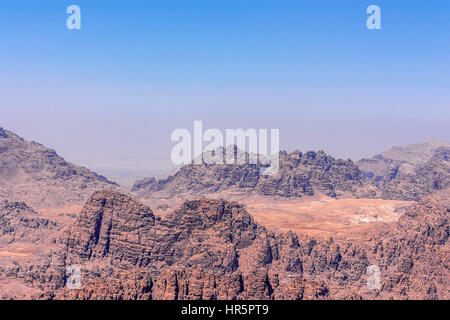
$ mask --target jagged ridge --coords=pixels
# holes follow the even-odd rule
[[[144,199],[156,194],[171,196],[183,194],[198,195],[210,194],[231,191],[247,194],[255,194],[267,196],[298,197],[320,193],[335,197],[347,192],[354,194],[358,193],[365,193],[364,189],[367,185],[367,180],[361,173],[356,165],[350,160],[335,159],[321,151],[304,153],[297,151],[289,154],[283,150],[280,154],[280,168],[278,174],[271,176],[265,176],[261,174],[262,164],[190,164],[182,167],[179,171],[165,179],[157,180],[153,178],[149,178],[137,181],[131,190],[140,198]],[[375,197],[375,193],[368,190],[366,196]]]
[[[96,266],[94,274],[101,274],[108,271],[111,278],[93,276],[93,271],[86,271],[87,281],[81,291],[74,292],[62,290],[52,294],[57,298],[98,299],[127,298],[158,299],[278,299],[371,298],[448,299],[449,270],[447,249],[449,233],[448,216],[450,209],[446,193],[426,199],[410,209],[390,231],[366,243],[335,243],[332,239],[322,241],[293,234],[275,234],[258,225],[240,204],[225,201],[202,199],[187,202],[177,211],[163,220],[155,219],[150,209],[123,195],[112,193],[97,193],[88,202],[82,214],[66,237],[67,263],[86,264],[88,260]],[[373,264],[379,265],[382,276],[382,289],[370,291],[366,286],[366,268]],[[119,279],[127,279],[122,293],[118,294],[117,289]],[[147,223],[135,224],[139,219]]]
[[[357,164],[361,170],[381,192],[381,197],[385,199],[412,200],[417,200],[437,190],[442,190],[450,186],[450,144],[444,142],[430,141],[424,144],[419,144],[402,147],[395,147],[370,159],[362,159]]]

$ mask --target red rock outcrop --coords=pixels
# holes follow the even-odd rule
[[[178,210],[163,219],[156,219],[148,208],[126,196],[112,192],[95,193],[88,202],[76,223],[67,234],[66,247],[67,263],[77,263],[84,268],[84,284],[81,290],[55,290],[56,298],[109,299],[121,298],[140,299],[381,299],[449,299],[448,237],[449,233],[448,217],[450,206],[445,194],[434,195],[413,206],[389,232],[380,235],[367,242],[337,243],[331,239],[323,241],[298,236],[292,233],[277,235],[258,225],[240,204],[225,201],[202,199],[187,202]],[[381,277],[381,289],[372,289],[367,286],[367,268],[371,265],[378,265]],[[143,275],[138,277],[131,277],[129,272]]]

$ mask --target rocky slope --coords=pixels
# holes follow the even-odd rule
[[[33,209],[29,207],[23,202],[11,202],[5,201],[0,204],[0,248],[14,242],[32,242],[30,243],[38,242],[47,237],[44,233],[48,233],[58,229],[58,224],[51,220],[40,217]]]
[[[97,192],[91,197],[74,225],[64,233],[59,251],[53,255],[50,263],[38,274],[47,275],[45,281],[38,276],[29,284],[40,289],[39,298],[66,299],[370,299],[446,299],[450,298],[449,249],[448,243],[450,203],[447,191],[432,195],[409,209],[390,231],[366,240],[347,243],[315,239],[290,233],[276,234],[257,224],[242,206],[234,202],[203,199],[188,201],[178,210],[163,218],[156,218],[150,209],[122,194],[113,192]],[[70,290],[64,287],[64,269],[70,265],[78,265],[82,270],[82,287],[78,290]],[[367,267],[377,264],[381,273],[381,289],[369,289]]]
[[[440,143],[397,148],[359,164],[367,177],[349,160],[337,160],[321,152],[280,152],[280,170],[276,176],[261,175],[261,165],[187,165],[165,180],[148,179],[137,183],[134,188],[135,195],[143,199],[156,195],[179,198],[186,194],[192,196],[230,193],[291,197],[320,194],[336,197],[346,194],[370,197],[379,196],[379,191],[367,183],[369,178],[379,189],[383,198],[419,199],[416,205],[406,208],[401,218],[387,230],[366,239],[347,240],[318,239],[299,233],[275,233],[258,224],[241,203],[203,198],[185,201],[180,208],[157,217],[148,206],[114,190],[93,191],[100,189],[115,188],[115,184],[88,170],[66,162],[53,151],[33,142],[28,142],[10,132],[0,128],[0,197],[11,201],[0,201],[0,298],[45,299],[373,299],[450,299],[449,236],[450,191],[448,177],[449,148]],[[46,208],[82,203],[93,192],[73,224],[75,216],[64,214],[42,213],[29,207]],[[68,290],[66,268],[77,265],[82,271],[82,287],[78,290]],[[381,288],[372,290],[367,286],[368,268],[374,265],[381,271]]]
[[[0,200],[17,201],[23,201],[35,208],[57,207],[75,205],[82,205],[94,191],[106,188],[116,187],[116,184],[99,175],[88,170],[70,163],[61,158],[55,151],[47,148],[35,142],[26,141],[13,133],[0,128]]]
[[[43,216],[22,202],[11,202],[5,201],[0,204],[0,299],[31,299],[45,289],[56,289],[60,283],[64,283],[63,264],[54,263],[59,259],[54,259],[60,253],[60,247],[58,243],[60,233],[63,227],[61,223],[54,221]]]
[[[165,179],[157,180],[153,178],[144,179],[136,182],[131,191],[139,198],[144,199],[154,196],[164,196],[168,197],[184,195],[200,196],[225,193],[252,194],[268,196],[297,197],[319,193],[334,197],[339,196],[346,192],[356,195],[362,195],[372,197],[376,196],[376,191],[368,186],[366,178],[362,175],[357,166],[350,160],[335,159],[321,151],[304,153],[297,151],[289,154],[283,150],[280,154],[280,168],[276,175],[265,175],[261,174],[262,165],[258,164],[200,164],[190,164],[182,167],[174,174]]]
[[[417,200],[426,195],[436,190],[441,190],[450,186],[450,144],[445,142],[431,141],[423,144],[410,145],[403,147],[395,147],[370,159],[362,159],[357,164],[362,172],[380,189],[382,198],[388,199],[409,200]]]

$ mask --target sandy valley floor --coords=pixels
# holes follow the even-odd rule
[[[272,230],[284,232],[291,231],[316,237],[325,238],[331,236],[337,240],[361,239],[366,236],[383,230],[391,223],[396,221],[406,208],[415,202],[374,199],[336,199],[325,197],[309,197],[297,199],[277,199],[251,198],[245,201],[248,210],[258,222]]]

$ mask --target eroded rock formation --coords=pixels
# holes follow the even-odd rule
[[[274,175],[265,175],[261,174],[262,165],[248,163],[248,154],[245,155],[247,164],[191,164],[184,166],[174,174],[165,179],[148,178],[136,182],[132,190],[139,198],[144,199],[154,195],[175,196],[186,194],[197,196],[209,194],[219,194],[223,192],[236,192],[246,194],[252,194],[268,196],[293,197],[309,196],[319,193],[334,197],[341,195],[345,192],[352,194],[362,194],[373,197],[377,193],[372,189],[367,187],[367,180],[361,173],[356,165],[350,160],[335,159],[321,151],[304,153],[297,151],[289,154],[283,150],[280,154],[280,167],[278,173]]]
[[[65,236],[66,264],[75,263],[84,267],[84,284],[81,290],[59,289],[52,296],[56,298],[103,299],[126,298],[159,299],[354,299],[382,298],[449,299],[448,237],[449,233],[448,217],[450,208],[446,194],[434,195],[412,207],[390,231],[367,240],[349,243],[337,243],[332,239],[322,241],[289,233],[285,234],[275,234],[258,225],[240,204],[225,201],[202,199],[186,202],[183,207],[163,219],[156,219],[148,208],[121,194],[108,192],[95,194],[88,202],[76,223]],[[368,278],[367,269],[370,265],[376,265],[381,273],[381,289],[370,290],[366,283]]]

